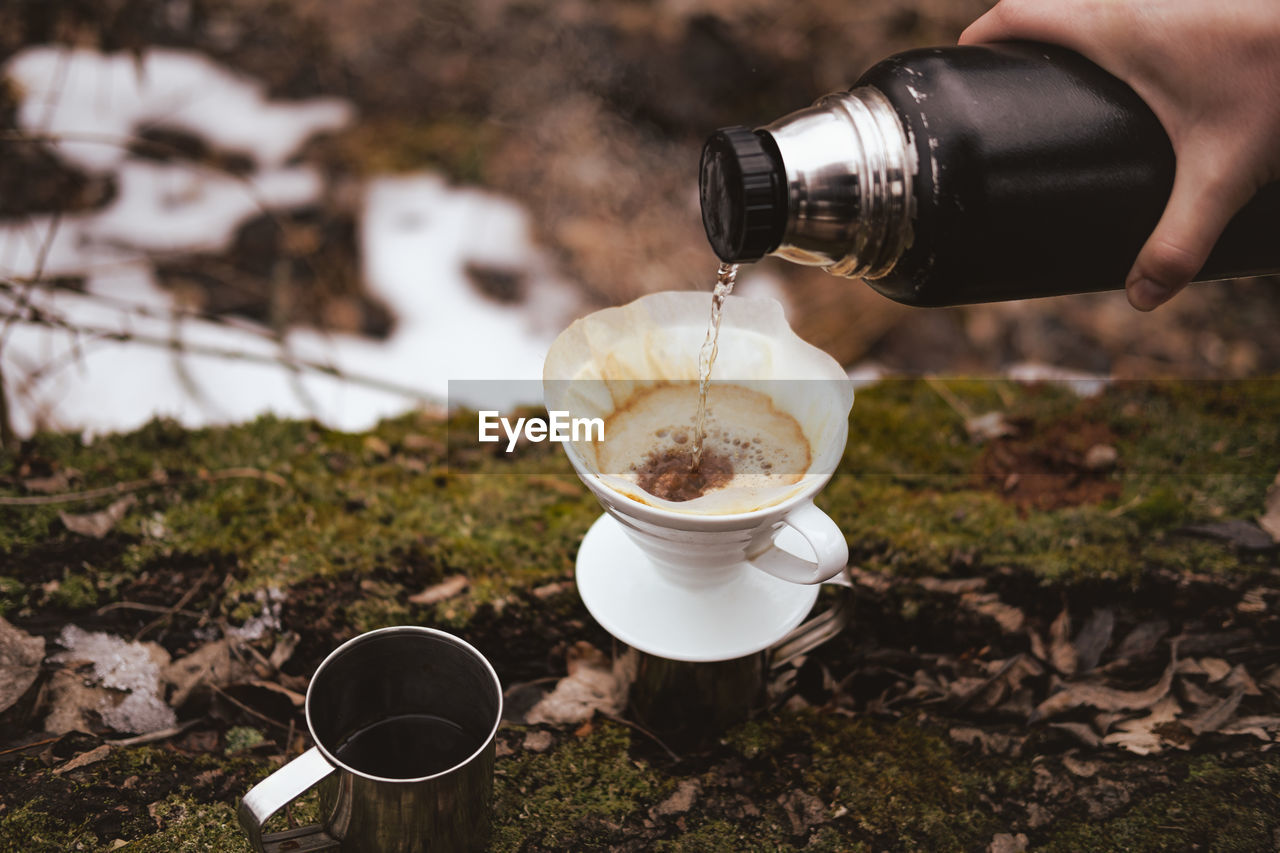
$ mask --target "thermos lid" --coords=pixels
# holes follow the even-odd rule
[[[699,182],[702,219],[709,242],[719,258],[727,263],[756,261],[777,248],[784,234],[787,220],[787,202],[785,173],[776,146],[768,134],[738,126],[719,129],[707,140],[702,151]]]

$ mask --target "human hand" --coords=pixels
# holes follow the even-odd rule
[[[1162,215],[1125,279],[1131,305],[1146,312],[1169,300],[1198,273],[1229,220],[1263,184],[1280,178],[1280,3],[1275,0],[1072,0],[1003,0],[967,28],[958,40],[963,44],[1009,40],[1043,41],[1073,49],[1131,86],[1150,107],[1170,137],[1177,160],[1173,190]]]

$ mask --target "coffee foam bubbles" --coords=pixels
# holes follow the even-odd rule
[[[604,471],[598,458],[599,442],[576,442],[563,445],[580,476],[634,501],[677,513],[703,515],[751,512],[782,502],[814,481],[824,480],[835,468],[843,453],[854,389],[842,367],[827,354],[800,339],[788,325],[781,305],[774,300],[731,296],[726,299],[713,387],[729,383],[759,392],[798,423],[810,449],[811,460],[798,482],[716,490],[685,502],[665,501],[647,494],[631,480]],[[665,385],[690,385],[695,395],[698,376],[697,354],[705,336],[709,294],[691,291],[649,294],[628,305],[600,310],[576,321],[555,340],[544,364],[544,399],[549,410],[569,411],[573,417],[601,417],[607,421],[637,395]],[[691,439],[697,399],[687,414]]]
[[[755,489],[796,484],[810,466],[810,446],[797,420],[777,409],[767,395],[735,384],[713,384],[710,389],[708,417],[704,453],[730,462],[733,476],[720,489]],[[691,455],[694,438],[694,419],[699,391],[696,383],[660,384],[635,395],[605,421],[605,441],[597,446],[596,455],[600,472],[637,483],[637,472],[654,456]]]

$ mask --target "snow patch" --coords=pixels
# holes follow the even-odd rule
[[[360,222],[363,271],[368,287],[389,306],[398,324],[385,342],[297,328],[280,339],[247,320],[217,322],[181,314],[154,277],[150,253],[221,252],[242,223],[264,210],[312,204],[324,190],[323,176],[309,167],[284,165],[309,136],[350,122],[351,106],[329,98],[293,103],[266,100],[260,86],[195,53],[149,49],[142,58],[45,47],[20,52],[6,68],[24,94],[18,120],[25,132],[54,134],[56,151],[84,169],[114,174],[120,192],[103,211],[0,224],[0,275],[15,279],[84,276],[84,294],[33,287],[25,295],[46,320],[10,326],[0,354],[14,429],[24,437],[42,428],[98,433],[134,429],[156,416],[168,416],[189,427],[241,422],[269,412],[283,418],[315,418],[334,429],[361,430],[418,406],[445,401],[449,379],[537,380],[549,344],[578,304],[571,288],[556,277],[547,254],[533,243],[527,213],[510,200],[472,189],[454,188],[434,174],[374,178],[366,186]],[[195,133],[217,148],[247,153],[259,168],[240,179],[193,164],[158,163],[128,158],[126,137],[146,125],[166,125]],[[480,294],[466,274],[470,264],[497,266],[525,276],[523,304],[499,304]],[[20,310],[19,292],[0,292],[0,315]],[[487,406],[538,400],[484,400]]]
[[[52,662],[87,662],[93,665],[93,679],[103,687],[124,692],[125,696],[118,704],[104,699],[96,709],[105,724],[116,731],[144,734],[176,726],[176,714],[162,698],[161,669],[150,648],[142,643],[126,641],[119,637],[101,632],[89,632],[69,623],[61,632],[57,642],[67,650],[50,657]]]

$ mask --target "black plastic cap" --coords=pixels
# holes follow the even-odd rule
[[[699,183],[702,218],[708,239],[716,255],[725,263],[757,261],[778,247],[785,232],[787,217],[787,202],[785,172],[775,144],[767,134],[742,127],[731,127],[718,130],[706,141],[702,152]]]

